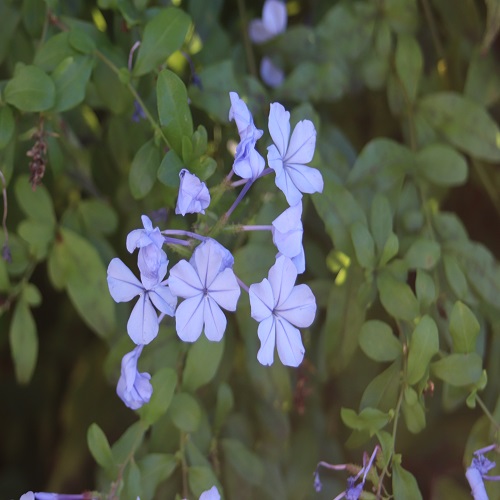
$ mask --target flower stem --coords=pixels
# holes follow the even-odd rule
[[[272,231],[273,227],[272,225],[242,225],[238,227],[244,231]]]
[[[249,179],[246,183],[231,207],[228,210],[221,218],[221,220],[224,223],[228,220],[233,211],[234,211],[241,201],[252,185],[254,181],[254,179]]]
[[[249,293],[249,288],[237,275],[236,277],[237,281],[240,287],[248,293]]]

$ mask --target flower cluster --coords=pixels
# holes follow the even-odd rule
[[[275,348],[283,365],[296,367],[302,362],[305,352],[299,328],[311,326],[316,312],[316,301],[311,289],[305,284],[295,285],[297,275],[305,271],[305,259],[302,241],[302,193],[322,192],[323,186],[322,176],[318,170],[306,165],[313,159],[316,137],[314,125],[308,120],[299,121],[292,133],[290,129],[290,113],[279,103],[271,103],[268,124],[273,144],[268,147],[267,159],[269,168],[265,169],[265,160],[255,147],[264,132],[256,127],[252,115],[245,102],[236,93],[230,92],[229,119],[235,121],[240,138],[231,172],[226,181],[235,173],[243,179],[245,184],[233,205],[221,218],[222,225],[258,177],[275,172],[275,183],[283,193],[290,206],[268,226],[238,226],[242,231],[259,230],[270,231],[277,250],[276,261],[265,279],[248,287],[233,272],[234,259],[231,252],[211,237],[184,230],[169,229],[161,231],[146,215],[142,216],[143,229],[136,229],[127,234],[126,249],[132,254],[136,249],[140,279],[117,257],[108,266],[108,284],[111,296],[117,302],[126,302],[138,297],[127,322],[127,332],[137,347],[123,357],[117,393],[129,408],[137,409],[150,400],[152,394],[151,375],[138,370],[138,362],[144,346],[152,342],[159,333],[159,324],[165,316],[174,317],[177,336],[184,342],[195,342],[203,332],[208,340],[216,342],[222,339],[227,326],[225,311],[236,311],[242,287],[249,295],[252,318],[258,322],[258,337],[261,343],[257,358],[262,365],[272,365]],[[206,185],[184,168],[180,173],[180,186],[175,214],[199,213],[204,214],[210,203],[210,194]],[[169,261],[163,245],[180,245],[191,248],[198,243],[189,260],[181,259],[168,271]]]

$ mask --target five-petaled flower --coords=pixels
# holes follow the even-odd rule
[[[179,174],[180,180],[180,186],[175,213],[184,215],[187,213],[205,213],[205,209],[210,205],[210,194],[205,183],[200,181],[200,180],[196,175],[192,174],[186,169],[182,169]]]
[[[283,191],[290,206],[296,205],[302,199],[302,193],[308,193],[323,192],[323,179],[321,174],[317,169],[305,166],[313,159],[316,140],[316,131],[312,122],[308,120],[303,120],[297,123],[290,139],[290,114],[280,103],[271,103],[268,124],[270,134],[273,140],[274,144],[268,147],[268,166],[276,172],[275,184]]]
[[[113,258],[109,265],[107,281],[111,296],[117,302],[127,302],[139,294],[139,299],[133,309],[127,324],[127,330],[130,337],[137,345],[150,343],[157,335],[159,330],[158,317],[154,306],[163,313],[172,316],[174,315],[176,300],[163,279],[166,273],[166,265],[161,267],[161,272],[156,273],[156,281],[152,281],[141,273],[141,282],[137,279],[127,266],[118,258]]]
[[[279,356],[284,365],[297,367],[302,362],[305,350],[302,341],[300,331],[295,327],[309,327],[315,318],[316,306],[315,298],[310,288],[304,284],[295,286],[297,270],[293,262],[287,256],[281,255],[269,271],[268,278],[250,286],[249,291],[252,318],[259,322],[258,333],[261,344],[257,358],[262,365],[272,365],[274,358],[274,350],[276,344]]]
[[[229,113],[229,120],[235,120],[240,137],[240,142],[237,147],[233,167],[234,172],[239,176],[245,179],[255,179],[261,174],[265,166],[265,161],[255,148],[256,142],[263,135],[263,131],[255,127],[252,116],[245,102],[240,98],[236,92],[230,92],[231,107]]]
[[[303,227],[301,219],[302,211],[302,204],[300,201],[298,204],[288,208],[272,222],[272,227],[273,241],[279,251],[277,257],[284,255],[290,258],[295,265],[299,274],[304,272],[305,268],[305,257],[302,243]]]
[[[220,307],[230,311],[235,311],[240,292],[240,288],[234,273],[220,249],[220,245],[212,239],[208,239],[197,247],[189,262],[182,260],[171,269],[168,284],[171,291],[174,295],[185,299],[177,308],[175,314],[177,335],[185,342],[195,342],[201,334],[203,329],[207,338],[212,341],[220,341],[224,333],[227,324],[227,320]]]
[[[263,8],[262,19],[255,19],[250,22],[249,27],[249,36],[254,43],[260,44],[268,41],[285,31],[287,24],[287,11],[285,2],[281,0],[266,0]]]
[[[153,390],[152,386],[150,382],[151,376],[148,372],[139,373],[137,367],[138,360],[143,348],[143,345],[137,345],[132,352],[127,353],[122,359],[121,368],[121,375],[118,382],[116,391],[118,395],[122,400],[126,406],[133,410],[140,408],[150,400]]]

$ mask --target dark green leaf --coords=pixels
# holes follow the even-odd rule
[[[463,271],[457,259],[454,255],[448,254],[443,255],[443,261],[446,278],[453,292],[457,297],[461,299],[465,298],[468,292],[468,287],[467,280]]]
[[[451,92],[440,92],[428,95],[418,102],[418,111],[439,133],[444,135],[454,146],[475,158],[493,162],[500,162],[500,131],[497,125],[485,109],[476,103],[457,93]]]
[[[44,222],[40,222],[32,219],[28,219],[21,222],[18,228],[18,234],[30,245],[30,250],[36,259],[39,261],[43,260],[47,256],[49,248],[53,241],[55,236],[54,228]]]
[[[377,320],[369,320],[363,324],[360,332],[359,341],[360,346],[364,353],[370,358],[378,362],[393,361],[402,355],[402,347],[400,342],[394,335],[391,328],[384,322]]]
[[[500,2],[497,0],[485,0],[486,5],[487,9],[487,24],[486,29],[483,40],[481,46],[481,50],[483,54],[487,52],[490,48],[492,44],[497,36],[500,29]]]
[[[129,185],[132,196],[136,199],[142,199],[149,193],[153,186],[157,176],[158,168],[160,164],[160,155],[159,150],[153,140],[148,140],[137,152],[133,159],[129,175]]]
[[[146,25],[144,31],[143,39],[139,49],[136,62],[133,69],[134,76],[140,76],[149,72],[166,61],[167,58],[181,47],[190,27],[191,22],[189,17],[183,10],[173,7],[168,7],[160,10]]]
[[[190,394],[184,393],[176,393],[172,401],[169,410],[169,414],[174,424],[181,430],[188,433],[195,432],[198,428],[200,424],[201,414],[201,410],[198,403]]]
[[[47,190],[44,186],[38,186],[36,190],[32,189],[27,176],[20,176],[16,182],[15,188],[16,198],[24,213],[31,219],[36,222],[44,225],[50,228],[54,229],[56,221],[51,197]]]
[[[173,473],[177,466],[178,462],[174,455],[163,453],[151,453],[142,458],[138,463],[141,473],[141,479],[142,483],[141,488],[141,493],[144,498],[153,498],[157,487],[160,483],[169,477]]]
[[[251,451],[241,442],[239,440],[226,438],[221,441],[222,448],[225,460],[229,462],[239,474],[243,478],[250,483],[256,485],[260,484],[264,475],[264,468],[260,457]]]
[[[393,216],[389,202],[386,196],[377,193],[373,199],[370,212],[370,227],[379,255],[383,252],[385,246],[388,239],[392,232],[393,222]]]
[[[113,461],[116,464],[122,464],[129,460],[144,440],[145,431],[147,430],[142,421],[138,421],[129,426],[117,441],[113,445],[111,449]]]
[[[224,338],[219,342],[212,342],[208,340],[203,335],[198,341],[191,345],[187,355],[186,362],[183,373],[182,382],[183,388],[190,392],[194,392],[200,387],[210,382],[215,375],[221,361],[224,350]]]
[[[494,53],[483,54],[478,51],[476,51],[471,58],[467,73],[464,90],[464,95],[484,106],[489,106],[496,102],[500,97],[500,68],[498,67]]]
[[[221,491],[217,478],[211,467],[201,466],[194,466],[188,468],[188,478],[189,486],[191,490],[197,498],[205,491],[210,489],[215,485],[219,487],[219,491]]]
[[[193,125],[190,108],[188,102],[187,90],[181,79],[170,70],[165,69],[158,75],[157,84],[158,113],[161,124],[170,146],[174,149],[178,156],[182,156],[183,160],[187,163],[188,159],[183,152],[183,138],[186,137],[189,141],[193,133]]]
[[[377,279],[377,284],[381,302],[387,312],[396,318],[412,322],[419,313],[419,304],[409,285],[400,281],[395,278],[388,272],[382,272]]]
[[[436,287],[432,276],[424,271],[418,268],[416,275],[416,280],[415,285],[416,295],[420,304],[421,310],[426,310],[435,302],[437,298],[436,291]]]
[[[417,238],[412,244],[405,255],[405,259],[410,269],[419,269],[430,270],[435,267],[441,256],[441,247],[436,241],[423,238]]]
[[[471,353],[475,351],[476,344],[476,340],[480,330],[480,326],[474,314],[464,303],[457,301],[452,310],[450,320],[450,332],[452,337],[454,350],[457,353]]]
[[[225,421],[228,416],[234,405],[234,399],[232,391],[230,386],[226,382],[219,385],[217,392],[217,398],[215,416],[214,428],[217,433],[220,430]]]
[[[180,184],[179,173],[184,168],[184,164],[174,150],[169,150],[165,155],[162,160],[157,172],[157,176],[158,180],[167,186],[175,188],[178,188]]]
[[[47,39],[35,54],[34,63],[45,71],[49,72],[53,70],[65,59],[76,54],[76,53],[69,44],[69,32],[61,32]]]
[[[350,227],[350,232],[353,243],[356,256],[360,266],[368,270],[373,270],[375,266],[375,246],[373,238],[365,224],[357,222]]]
[[[14,132],[15,126],[14,118],[12,110],[9,106],[5,105],[0,108],[0,149],[4,149],[9,143],[12,137]]]
[[[96,423],[92,423],[87,432],[87,444],[92,455],[96,461],[101,467],[106,468],[112,467],[115,463],[108,440],[104,433]]]
[[[461,387],[470,385],[476,383],[480,378],[482,374],[482,359],[476,352],[466,354],[451,354],[436,362],[432,363],[431,367],[433,374],[437,377],[453,386]]]
[[[401,359],[398,359],[382,372],[370,381],[362,395],[360,405],[361,410],[368,407],[376,408],[384,412],[387,412],[396,407],[397,399],[400,390],[401,380]]]
[[[78,210],[88,231],[107,235],[112,233],[116,230],[118,223],[117,215],[113,208],[105,201],[97,199],[89,199],[87,200],[82,200],[78,205]]]
[[[402,402],[402,410],[406,425],[410,432],[416,434],[422,431],[426,426],[425,410],[422,404],[419,400],[416,392],[412,387],[407,387],[405,391],[405,396]]]
[[[10,345],[17,381],[21,384],[27,384],[31,379],[36,365],[38,350],[38,344],[37,329],[28,304],[25,300],[19,300],[15,307],[10,327],[9,336]]]
[[[433,144],[418,152],[416,159],[416,164],[417,172],[421,173],[426,179],[435,184],[441,186],[457,186],[465,183],[467,179],[468,169],[467,164],[463,156],[451,147],[440,144]]]
[[[93,63],[92,57],[80,55],[82,56],[69,57],[65,59],[57,66],[52,74],[56,90],[56,100],[54,110],[59,112],[66,111],[78,105],[84,100],[86,88],[88,82],[91,74]]]
[[[437,327],[433,319],[428,315],[423,316],[413,332],[410,339],[409,346],[408,363],[406,377],[408,384],[413,385],[420,381],[427,371],[430,362],[432,358],[439,350],[439,336]]]
[[[423,61],[422,53],[419,45],[416,39],[412,36],[401,34],[398,38],[395,55],[395,65],[396,71],[401,83],[404,87],[407,99],[411,102],[415,101],[417,94],[419,82],[422,73]]]
[[[28,112],[38,112],[50,109],[54,106],[56,95],[55,86],[53,80],[41,69],[35,66],[24,65],[18,68],[13,78],[6,85],[3,93],[5,101],[21,111]]]
[[[341,408],[341,418],[345,425],[352,429],[360,431],[368,431],[371,437],[372,436],[381,429],[386,426],[388,422],[392,419],[392,412],[385,413],[373,408],[367,407],[362,409],[358,415],[353,409]]]
[[[151,383],[153,387],[153,393],[149,402],[139,410],[139,413],[143,422],[147,425],[153,425],[162,415],[166,413],[172,401],[177,383],[177,374],[173,369],[166,367],[156,372],[151,379]]]
[[[69,43],[74,49],[83,54],[91,54],[95,50],[96,46],[95,40],[84,30],[80,28],[76,27],[69,31]]]
[[[401,455],[398,454],[393,457],[392,465],[393,479],[392,477],[393,494],[395,499],[422,500],[422,497],[415,477],[401,466]]]

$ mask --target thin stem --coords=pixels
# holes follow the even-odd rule
[[[272,231],[273,227],[272,225],[242,225],[238,227],[244,231]]]
[[[434,45],[439,58],[445,60],[445,52],[439,38],[437,28],[431,8],[429,4],[428,0],[422,0],[422,4],[424,12],[426,18],[431,32],[431,36],[433,40]]]
[[[241,201],[252,185],[254,181],[253,179],[249,179],[241,191],[231,207],[228,210],[222,217],[221,220],[225,223]]]
[[[249,292],[249,288],[237,275],[236,277],[237,281],[240,287],[246,291],[248,294]]]
[[[170,148],[170,145],[168,141],[161,128],[151,114],[140,96],[136,90],[129,81],[126,86],[143,110],[155,133],[159,135],[168,147]],[[120,78],[121,74],[119,68],[108,58],[100,51],[96,49],[95,52],[96,56],[100,59]]]
[[[250,73],[256,78],[258,78],[258,76],[255,59],[251,42],[248,33],[248,24],[246,18],[246,12],[244,0],[238,0],[238,7],[241,20],[243,41],[244,44],[246,57]]]
[[[229,185],[234,188],[234,187],[238,187],[245,184],[247,181],[247,179],[242,179],[233,182]]]
[[[168,229],[160,232],[165,235],[170,235],[185,236],[196,239],[202,241],[204,241],[208,238],[206,237],[190,231],[173,229]]]
[[[133,56],[136,50],[140,45],[141,43],[140,41],[136,41],[131,48],[129,52],[128,65],[129,72],[130,71],[132,71]]]
[[[187,246],[191,246],[191,244],[189,241],[183,240],[176,238],[169,237],[165,237],[164,242],[165,244],[176,245]]]
[[[476,394],[476,398],[475,398],[481,408],[490,421],[493,426],[494,426],[497,433],[500,431],[500,424],[496,421],[494,417],[488,409],[485,404],[482,400],[480,396]]]

